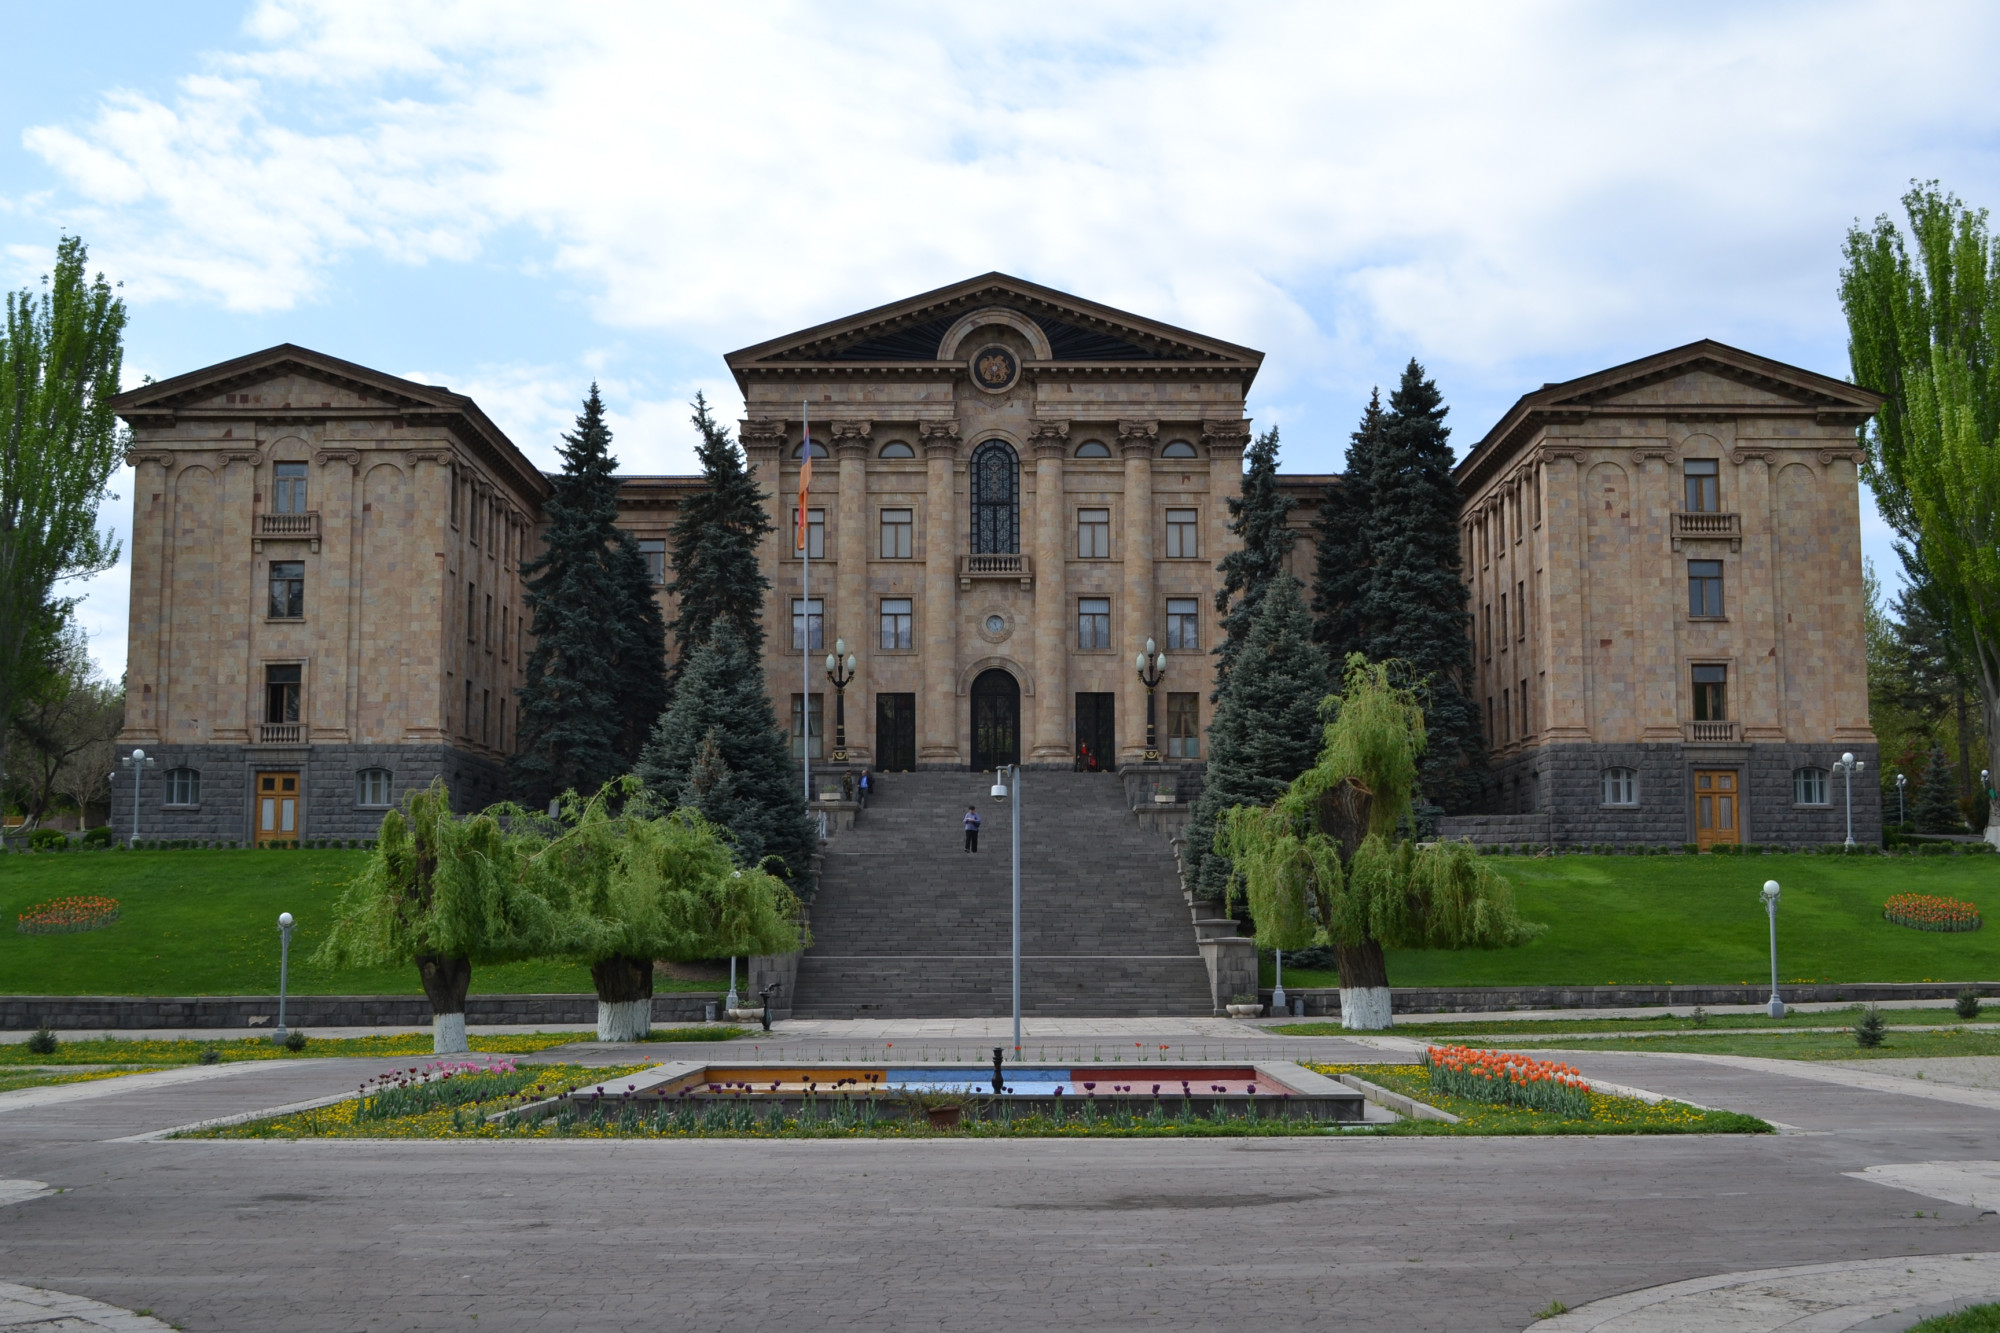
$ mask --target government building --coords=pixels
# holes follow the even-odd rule
[[[1122,772],[1135,802],[1198,791],[1213,678],[1218,573],[1251,426],[1245,405],[1262,353],[995,273],[754,345],[725,358],[744,397],[738,436],[770,507],[767,683],[797,753],[830,768],[977,770],[1005,763]],[[1458,467],[1475,662],[1494,775],[1484,802],[1454,825],[1481,840],[1581,842],[1831,841],[1844,831],[1832,761],[1847,750],[1875,766],[1865,691],[1855,431],[1880,401],[1866,390],[1713,343],[1701,343],[1528,393]],[[127,720],[119,749],[147,752],[137,837],[263,841],[368,838],[402,795],[441,774],[466,806],[500,798],[527,650],[519,562],[536,551],[550,482],[468,397],[287,344],[144,386],[118,398],[136,471]],[[625,476],[620,511],[665,585],[668,530],[699,477]],[[1310,582],[1309,522],[1330,476],[1290,476],[1302,538],[1294,570]],[[793,508],[807,448],[813,461],[806,556],[795,550]],[[1880,828],[1873,777],[1855,783],[1856,838]],[[838,641],[857,659],[851,682],[837,691],[819,663]],[[129,764],[112,801],[121,837],[133,836]],[[1167,660],[1153,688],[1134,669],[1149,639]]]

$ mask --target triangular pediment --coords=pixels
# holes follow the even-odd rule
[[[1259,352],[998,273],[992,273],[790,334],[729,354],[727,362],[739,375],[753,369],[811,364],[890,366],[937,362],[945,357],[947,341],[968,317],[987,311],[1034,329],[1030,335],[1052,363],[1194,363],[1239,368],[1253,374],[1263,357]]]
[[[1680,373],[1625,388],[1617,392],[1594,395],[1592,402],[1604,406],[1666,407],[1726,405],[1764,407],[1815,405],[1824,398],[1776,391],[1766,383],[1757,383],[1710,368],[1690,368]]]
[[[462,410],[471,400],[442,387],[419,384],[288,343],[127,391],[113,400],[114,409],[122,415],[257,410],[265,412],[339,410],[367,407],[394,410]]]

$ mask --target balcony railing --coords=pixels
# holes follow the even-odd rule
[[[1686,724],[1688,741],[1700,743],[1733,742],[1738,739],[1738,724],[1733,721],[1691,721]]]
[[[1741,550],[1741,529],[1740,514],[1733,513],[1675,511],[1673,515],[1673,548],[1679,550],[1684,539],[1716,540],[1729,540],[1732,550]]]
[[[258,515],[258,535],[264,537],[285,537],[289,538],[314,537],[319,536],[319,515],[317,511],[297,513],[262,513]]]
[[[264,723],[259,726],[259,743],[270,744],[300,744],[304,742],[304,723]]]
[[[962,590],[969,590],[974,579],[1017,579],[1023,588],[1031,587],[1033,574],[1031,557],[1020,553],[961,554],[958,561],[958,574]]]

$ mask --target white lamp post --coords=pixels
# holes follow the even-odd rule
[[[1271,1004],[1271,1012],[1274,1017],[1283,1013],[1286,1009],[1287,999],[1282,983],[1282,949],[1274,950],[1274,963],[1275,969],[1273,997]]]
[[[132,772],[134,784],[133,803],[134,811],[132,829],[128,839],[128,845],[137,845],[140,821],[140,800],[143,771],[156,765],[157,761],[147,756],[143,749],[136,748],[120,762]]]
[[[1013,1042],[1016,1059],[1020,1057],[1021,1043],[1021,834],[1022,818],[1020,765],[997,767],[990,795],[996,801],[1006,801],[1009,796],[1009,781],[1011,777],[1014,800],[1011,823],[1012,881],[1012,996]]]
[[[1773,1019],[1785,1017],[1785,1006],[1779,994],[1775,928],[1775,914],[1780,895],[1780,884],[1774,880],[1768,880],[1764,885],[1761,896],[1766,906],[1770,924],[1771,984],[1771,994],[1768,1005],[1768,1013]]]
[[[1845,846],[1851,848],[1855,846],[1852,829],[1852,781],[1855,773],[1866,767],[1864,761],[1857,760],[1853,753],[1846,752],[1835,766],[1843,771],[1846,776],[1845,792],[1846,796],[1846,815],[1847,829]]]
[[[283,1042],[288,1034],[286,1023],[286,1007],[288,983],[288,964],[289,944],[295,920],[290,912],[282,912],[277,919],[281,941],[281,965],[278,1021],[272,1036],[273,1042]]]
[[[1153,765],[1161,761],[1156,738],[1155,690],[1163,679],[1167,664],[1166,654],[1157,651],[1155,641],[1149,637],[1145,642],[1144,651],[1135,657],[1135,668],[1138,678],[1147,690],[1146,738],[1143,762]]]
[[[1907,783],[1907,775],[1901,772],[1896,775],[1895,782],[1899,799],[1899,826],[1907,824],[1905,797],[1905,790]]]

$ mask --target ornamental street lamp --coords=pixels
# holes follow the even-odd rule
[[[1865,768],[1865,762],[1857,759],[1851,752],[1846,752],[1834,766],[1841,769],[1845,775],[1846,813],[1847,829],[1845,846],[1852,849],[1855,845],[1852,827],[1852,783],[1854,774]]]
[[[1905,790],[1907,783],[1907,775],[1899,771],[1895,779],[1895,785],[1898,791],[1899,805],[1899,826],[1907,824],[1905,800]]]
[[[1770,924],[1770,944],[1772,985],[1768,1008],[1769,1016],[1774,1019],[1784,1017],[1786,1010],[1783,1002],[1779,995],[1775,927],[1775,914],[1780,895],[1780,884],[1774,880],[1768,880],[1764,885],[1761,896],[1767,908]]]
[[[1156,741],[1155,690],[1163,679],[1166,668],[1166,655],[1156,651],[1155,640],[1147,638],[1143,652],[1135,656],[1135,667],[1139,679],[1147,688],[1146,739],[1143,761],[1152,765],[1161,761]]]
[[[990,793],[993,800],[1003,802],[1008,799],[1010,779],[1014,801],[1011,822],[1012,884],[1012,1009],[1015,1058],[1020,1059],[1021,1043],[1021,836],[1022,818],[1020,765],[998,766]]]
[[[288,964],[289,944],[294,924],[294,917],[288,912],[282,912],[277,919],[281,941],[281,959],[279,1005],[277,1025],[272,1035],[272,1041],[282,1043],[288,1035],[286,1023],[286,1006],[288,982]]]
[[[133,821],[128,845],[137,845],[140,822],[140,810],[141,778],[145,770],[156,766],[157,761],[147,756],[143,749],[136,748],[120,762],[132,772],[134,784],[133,795]]]
[[[1273,996],[1271,1004],[1271,1012],[1274,1017],[1283,1013],[1287,1005],[1287,998],[1282,983],[1282,949],[1274,950],[1274,963],[1275,971]]]
[[[836,690],[836,736],[831,758],[833,763],[847,763],[848,757],[845,741],[844,718],[844,690],[854,679],[857,663],[855,656],[846,652],[843,639],[837,639],[834,652],[825,658],[825,674]]]

